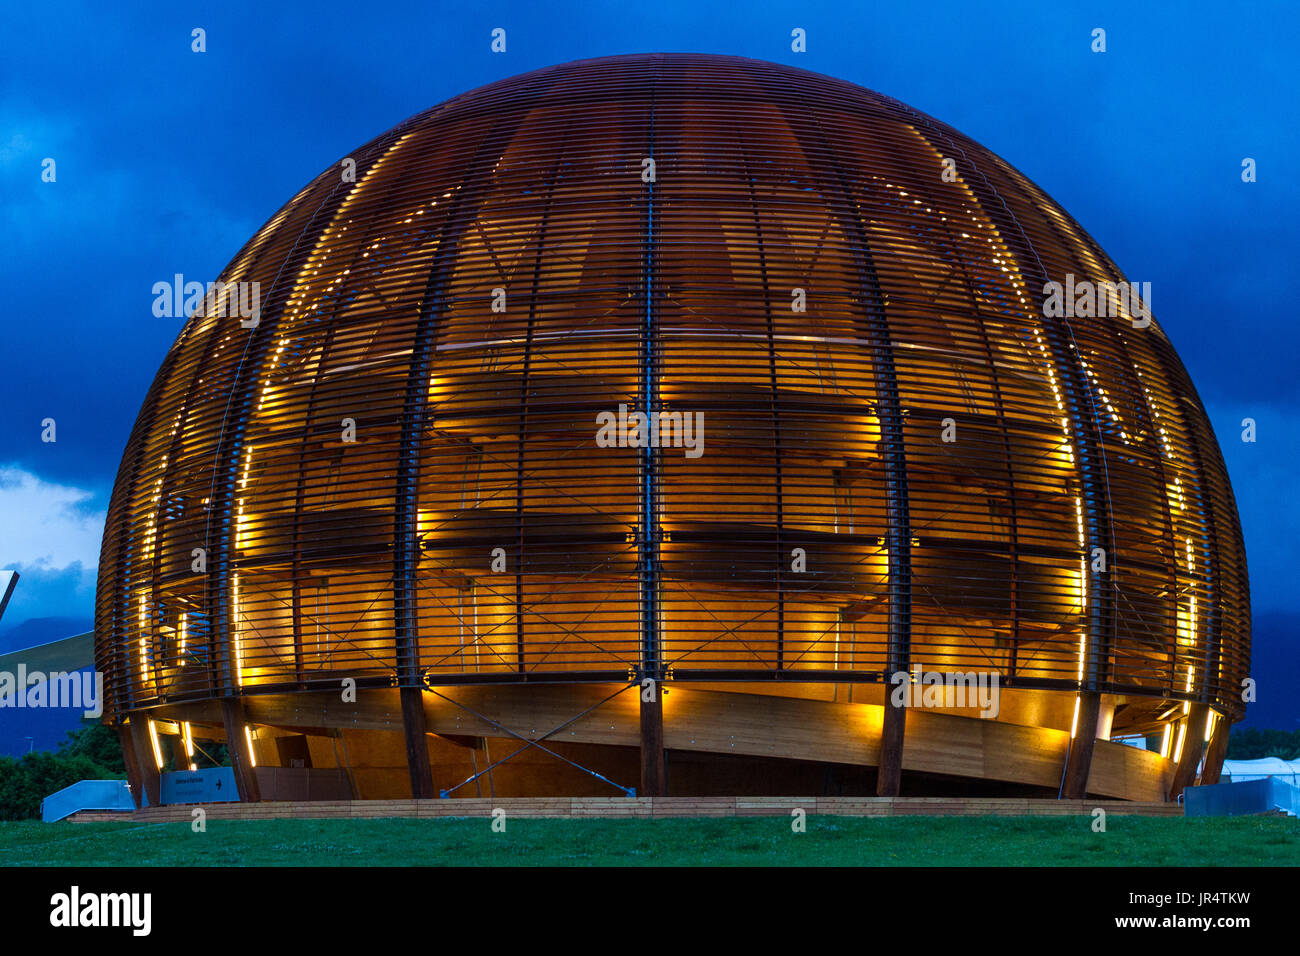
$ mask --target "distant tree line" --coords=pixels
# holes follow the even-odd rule
[[[1231,732],[1226,755],[1227,759],[1244,760],[1272,757],[1288,760],[1300,759],[1300,730],[1290,731],[1252,728]]]
[[[115,730],[101,724],[93,724],[70,733],[57,752],[33,751],[19,758],[0,757],[0,820],[9,821],[39,818],[41,801],[47,796],[84,779],[120,779],[126,776],[121,748]]]
[[[117,732],[110,726],[94,722],[69,733],[57,752],[34,751],[19,758],[0,757],[0,821],[39,819],[41,802],[45,797],[84,779],[124,779],[126,775],[123,753]],[[229,756],[225,744],[216,744],[195,753],[194,761],[198,767],[229,766]],[[177,767],[170,748],[163,748],[163,772],[187,768]]]

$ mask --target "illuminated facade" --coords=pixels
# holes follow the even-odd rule
[[[147,778],[173,738],[179,765],[204,738],[229,742],[246,799],[281,792],[275,769],[343,772],[354,796],[705,793],[1015,792],[1162,799],[1190,782],[1207,739],[1204,779],[1214,779],[1248,667],[1250,623],[1244,550],[1231,489],[1212,429],[1183,366],[1144,303],[1113,295],[1091,314],[1074,290],[1124,281],[1122,273],[1063,210],[1011,166],[951,128],[894,100],[837,80],[770,63],[700,55],[642,55],[571,63],[500,81],[416,115],[324,171],[261,228],[220,276],[229,286],[186,322],[149,392],[124,454],[107,521],[96,606],[97,664],[107,674],[109,710]],[[997,678],[997,715],[913,694],[915,708],[884,706],[899,672]],[[662,429],[653,448],[635,422],[657,412]],[[1044,303],[1050,282],[1069,289],[1065,313]],[[1151,751],[1116,742],[1142,734]],[[235,305],[258,301],[255,322]]]

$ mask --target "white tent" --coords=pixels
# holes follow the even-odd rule
[[[1221,782],[1236,782],[1274,777],[1294,785],[1300,786],[1300,760],[1289,761],[1276,758],[1262,758],[1253,760],[1225,760],[1222,767]]]

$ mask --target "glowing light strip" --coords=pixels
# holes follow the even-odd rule
[[[1197,627],[1197,613],[1196,594],[1189,590],[1187,613],[1186,642],[1189,652],[1194,653],[1196,645]],[[1185,543],[1187,569],[1189,576],[1195,573],[1195,564],[1191,538],[1187,537]],[[1190,693],[1193,688],[1195,673],[1195,665],[1189,662],[1185,687],[1185,691]],[[1184,702],[1184,713],[1190,713],[1190,702]],[[1189,589],[1194,585],[1189,582]]]
[[[140,676],[142,685],[150,684],[151,676],[150,657],[148,643],[149,633],[149,620],[147,598],[148,592],[142,589],[138,597],[138,620],[140,635],[138,643]]]
[[[194,747],[192,733],[192,729],[189,722],[182,723],[182,739],[185,751],[189,760],[189,768],[192,772],[198,768],[193,759],[194,755]]]
[[[240,634],[239,621],[241,614],[239,573],[235,572],[232,577],[232,601],[234,612],[231,623],[234,664],[234,682],[237,687],[242,687],[242,640]]]
[[[232,576],[232,604],[234,611],[231,621],[231,640],[233,651],[234,684],[238,687],[243,687],[243,655],[240,619],[242,614],[239,575],[236,571]],[[245,499],[241,496],[237,501],[236,526],[235,539],[237,548],[247,547],[244,515]],[[244,464],[239,483],[241,491],[246,489],[249,478],[253,449],[250,445],[246,447]]]
[[[148,720],[148,729],[151,741],[155,762],[157,769],[161,770],[163,766],[160,744],[154,720]]]
[[[302,311],[309,309],[309,298],[313,307],[318,307],[321,300],[337,293],[336,287],[343,283],[351,270],[345,269],[322,288],[313,289],[313,285],[322,268],[330,257],[332,244],[337,240],[342,240],[352,220],[347,217],[361,197],[368,194],[367,186],[376,179],[395,153],[416,134],[412,132],[404,135],[391,144],[358,181],[354,182],[347,196],[340,204],[331,224],[324,228],[312,252],[297,278],[286,304],[285,327],[292,328],[292,323]],[[289,339],[280,337],[272,361],[268,363],[256,410],[260,413],[273,392],[274,382],[273,378]],[[370,252],[390,238],[384,234],[363,252],[363,258],[369,258]],[[410,224],[413,217],[408,216],[399,224]],[[422,216],[424,209],[419,207],[414,214]],[[351,257],[353,253],[345,249],[343,254]],[[430,203],[430,208],[438,206],[435,200]],[[411,230],[398,230],[405,236]],[[322,352],[319,359],[322,363],[326,357]],[[449,191],[443,198],[451,196]]]
[[[1079,578],[1079,611],[1081,618],[1085,616],[1087,612],[1088,591],[1087,586],[1087,556],[1086,551],[1082,504],[1081,497],[1075,496],[1078,543],[1081,550]],[[1087,639],[1087,629],[1082,627],[1079,634],[1077,668],[1077,679],[1081,689],[1084,677],[1084,661],[1086,653]]]

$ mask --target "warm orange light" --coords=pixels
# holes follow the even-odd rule
[[[233,610],[231,624],[234,665],[234,682],[237,687],[242,687],[242,643],[240,635],[240,621],[242,612],[240,598],[240,575],[236,571],[232,576],[232,600]]]
[[[157,769],[161,770],[163,766],[163,760],[158,736],[154,720],[148,720],[148,728],[155,760],[155,764]]]
[[[148,593],[145,589],[138,592],[138,619],[140,634],[138,643],[139,653],[139,665],[140,677],[142,685],[150,683],[150,666],[148,642],[149,628],[149,617],[147,599]]]

